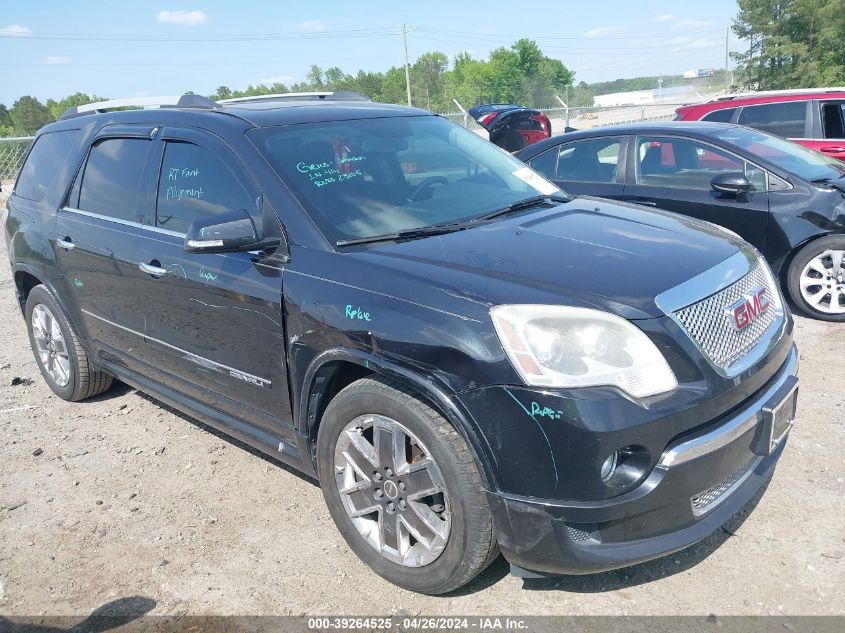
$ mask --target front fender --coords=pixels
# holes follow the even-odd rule
[[[304,373],[300,395],[295,407],[294,415],[296,427],[299,433],[312,437],[319,423],[316,406],[319,399],[319,389],[317,379],[322,369],[333,363],[342,362],[354,364],[366,371],[396,380],[411,389],[443,415],[461,435],[468,445],[481,469],[485,487],[489,490],[496,489],[491,451],[479,430],[460,402],[450,390],[434,376],[421,374],[414,369],[358,349],[342,348],[332,348],[321,353],[314,358]]]

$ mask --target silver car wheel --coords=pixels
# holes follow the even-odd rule
[[[802,271],[800,278],[800,290],[803,298],[813,308],[821,312],[829,314],[840,314],[845,313],[845,251],[839,250],[825,250],[809,261]]]
[[[64,387],[68,385],[71,376],[70,361],[65,340],[59,324],[51,310],[45,304],[37,304],[32,311],[32,330],[37,354],[44,369],[57,386]]]
[[[423,443],[405,427],[396,421],[382,415],[366,415],[355,418],[345,426],[338,439],[334,457],[335,481],[345,510],[358,532],[373,548],[390,561],[409,567],[420,567],[431,563],[438,558],[445,548],[450,534],[451,524],[450,506],[442,473]]]

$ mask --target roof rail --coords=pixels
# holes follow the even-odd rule
[[[233,98],[216,101],[219,104],[224,105],[266,101],[303,100],[360,101],[371,101],[368,97],[352,91],[322,91],[318,92],[296,92],[261,95]]]
[[[93,113],[102,113],[113,109],[129,107],[144,108],[160,108],[165,107],[211,109],[220,109],[219,105],[213,101],[201,95],[186,94],[179,96],[149,97],[136,97],[110,100],[75,106],[68,107],[59,119],[62,120]]]
[[[828,87],[824,88],[792,89],[784,90],[754,91],[718,96],[708,102],[726,101],[743,98],[748,98],[772,96],[781,96],[811,94],[823,94],[841,92],[845,92],[845,87]]]

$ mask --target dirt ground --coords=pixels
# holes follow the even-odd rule
[[[591,576],[527,581],[511,577],[502,558],[459,594],[439,598],[420,596],[394,587],[375,575],[349,551],[330,519],[317,484],[123,385],[90,402],[71,404],[54,397],[39,376],[15,299],[4,244],[0,244],[0,541],[0,615],[84,615],[114,599],[140,596],[155,614],[459,614],[662,615],[687,614],[845,614],[845,468],[842,456],[845,451],[845,327],[798,318],[796,335],[801,353],[799,417],[771,485],[750,515],[746,511],[709,538],[684,552],[628,569]]]

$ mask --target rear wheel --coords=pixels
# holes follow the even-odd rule
[[[340,392],[328,405],[319,430],[317,448],[318,470],[326,503],[339,529],[354,552],[376,572],[393,583],[414,591],[432,594],[448,593],[471,580],[493,560],[498,552],[492,529],[492,520],[477,465],[466,443],[450,424],[426,404],[392,381],[368,378],[357,381]]]
[[[818,239],[805,246],[795,255],[788,271],[788,289],[793,302],[806,314],[822,320],[835,321],[845,321],[845,236],[835,235]]]
[[[55,299],[44,285],[38,285],[31,290],[27,298],[25,313],[31,346],[41,373],[51,390],[64,400],[79,401],[99,394],[110,388],[113,378],[104,372],[94,370],[70,323]]]

